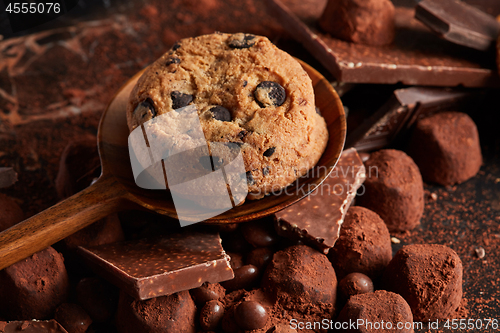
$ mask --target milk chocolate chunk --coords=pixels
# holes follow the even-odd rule
[[[8,322],[0,321],[0,333],[13,333],[17,332],[30,333],[68,333],[57,321],[53,320],[47,321],[28,320],[24,321],[12,321]]]
[[[271,106],[281,106],[284,102],[286,98],[286,93],[284,88],[279,84],[275,82],[271,81],[263,81],[257,86],[254,92],[254,96],[259,106],[263,108]]]
[[[222,248],[218,233],[207,231],[197,231],[190,229],[186,229],[158,239],[146,239],[86,248],[80,247],[80,253],[88,261],[89,265],[104,277],[134,297],[143,300],[199,287],[205,282],[213,283],[232,279],[234,275],[229,263],[229,257]]]
[[[255,36],[251,34],[240,33],[236,33],[231,36],[228,40],[228,44],[231,48],[242,49],[248,48],[254,45],[255,43]]]
[[[10,186],[14,184],[17,180],[17,174],[12,167],[0,167],[0,188],[5,188]]]
[[[172,108],[175,109],[181,108],[186,106],[192,102],[194,98],[194,96],[189,94],[182,93],[178,91],[173,91],[171,94],[172,104]]]
[[[282,236],[297,240],[301,240],[314,247],[326,254],[334,245],[339,236],[340,229],[346,213],[358,189],[365,179],[365,168],[358,154],[355,149],[344,150],[336,166],[331,173],[319,187],[307,197],[295,204],[275,214],[277,232]]]
[[[427,26],[441,37],[454,43],[480,50],[485,51],[494,46],[495,42],[500,31],[500,26],[494,17],[476,8],[461,1],[453,0],[423,0],[416,5],[415,17]]]
[[[212,112],[212,117],[217,120],[224,121],[226,121],[227,122],[232,120],[231,114],[229,110],[227,108],[220,106],[215,106],[210,109],[211,114]]]

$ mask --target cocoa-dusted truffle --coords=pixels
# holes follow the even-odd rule
[[[337,280],[335,272],[327,257],[319,252],[305,245],[296,245],[287,248],[274,254],[273,259],[265,271],[262,282],[263,288],[271,294],[282,306],[293,310],[299,307],[307,308],[308,307],[313,308],[320,304],[325,305],[333,311],[336,298]]]
[[[173,332],[194,333],[197,319],[196,314],[196,307],[188,291],[184,291],[170,295],[158,297],[143,301],[135,299],[121,291],[120,296],[116,319],[117,328],[119,333],[136,333],[140,332],[147,333],[166,333]]]
[[[405,246],[398,251],[384,272],[381,281],[383,288],[397,293],[404,297],[410,306],[416,321],[424,321],[449,318],[459,305],[462,297],[462,276],[463,272],[461,260],[455,252],[447,246],[431,244],[421,245],[414,244]]]
[[[64,302],[67,296],[68,288],[68,278],[62,255],[51,247],[48,248],[10,266],[0,272],[0,316],[8,320],[43,319],[52,315],[58,305]]]
[[[320,26],[335,37],[352,42],[370,45],[385,45],[389,44],[393,41],[395,33],[395,10],[394,6],[390,0],[329,0],[323,13],[319,21]]]
[[[413,132],[410,142],[408,151],[420,169],[423,179],[427,182],[437,183],[445,186],[463,182],[476,175],[479,170],[482,163],[482,157],[477,127],[472,119],[466,113],[452,112],[443,112],[428,117],[418,121]]]
[[[24,219],[24,214],[22,210],[14,199],[4,194],[0,193],[0,231],[7,229],[16,224],[20,222]]]
[[[411,310],[408,304],[400,295],[383,290],[356,295],[351,297],[340,313],[335,327],[343,327],[341,332],[372,333],[378,332],[393,333],[413,333],[413,318]],[[358,324],[356,329],[352,329],[349,323],[354,321]]]
[[[92,320],[82,307],[77,304],[71,303],[62,303],[57,309],[55,313],[55,319],[70,333],[85,333],[88,327],[92,324]]]
[[[364,184],[365,193],[357,197],[357,204],[370,209],[379,214],[387,225],[389,231],[404,231],[413,229],[418,225],[423,213],[424,205],[424,194],[422,178],[418,168],[412,159],[402,151],[390,149],[386,149],[372,153],[370,157],[365,163],[367,178]]]
[[[340,236],[335,245],[330,251],[328,256],[333,265],[338,278],[341,279],[350,273],[357,272],[365,274],[373,279],[378,276],[390,261],[392,257],[392,251],[389,231],[383,220],[377,214],[370,210],[363,207],[354,206],[349,209],[340,232]]]

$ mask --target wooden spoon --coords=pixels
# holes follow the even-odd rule
[[[114,97],[102,116],[98,131],[98,145],[102,168],[102,173],[96,182],[86,189],[34,216],[0,233],[0,270],[41,250],[108,215],[125,209],[142,208],[175,218],[177,214],[169,191],[144,190],[136,186],[132,173],[128,150],[128,130],[125,113],[126,105],[131,90],[142,73],[140,72],[127,82]],[[317,166],[325,166],[307,177],[301,178],[295,186],[306,189],[306,192],[291,190],[279,195],[275,195],[254,201],[247,200],[244,204],[203,222],[206,223],[231,223],[247,221],[266,216],[276,212],[298,201],[314,190],[329,174],[337,162],[343,148],[346,132],[346,121],[342,103],[336,92],[322,75],[305,63],[300,62],[312,80],[316,97],[316,103],[327,123],[329,134],[329,141],[326,149]]]

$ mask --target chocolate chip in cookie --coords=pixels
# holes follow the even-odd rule
[[[212,112],[212,117],[217,120],[224,121],[226,121],[227,122],[232,120],[231,114],[229,110],[224,107],[220,106],[215,106],[210,109],[211,114]]]
[[[178,91],[173,91],[171,94],[172,104],[172,108],[175,109],[181,108],[186,106],[192,102],[194,98],[193,95],[185,94]]]
[[[171,50],[174,51],[175,51],[180,48],[181,45],[180,42],[177,42],[172,46]]]
[[[286,93],[284,88],[279,84],[275,82],[271,81],[263,81],[257,86],[254,92],[254,96],[256,100],[260,107],[265,108],[263,107],[276,106],[281,106],[284,102],[286,98]]]
[[[247,171],[246,174],[247,181],[248,185],[252,185],[255,184],[255,181],[252,175],[251,171]]]
[[[172,64],[178,64],[180,63],[180,59],[176,57],[172,57],[167,60],[166,65],[168,66]]]
[[[134,116],[140,124],[141,123],[145,122],[156,116],[157,114],[156,110],[154,106],[154,102],[150,99],[152,98],[147,98],[147,99],[138,104],[134,111]]]
[[[254,45],[256,41],[255,40],[255,35],[242,33],[236,33],[231,36],[228,40],[228,44],[231,48],[242,49],[248,48]]]
[[[272,148],[268,148],[263,154],[263,156],[268,157],[272,156],[274,153],[276,149],[276,147],[270,147]]]
[[[263,168],[262,167],[262,172],[263,176],[267,176],[269,174],[269,170],[270,168],[271,167],[267,166]]]

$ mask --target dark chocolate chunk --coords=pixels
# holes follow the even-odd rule
[[[172,57],[168,59],[166,63],[167,66],[171,64],[179,64],[180,62],[180,58],[174,57]]]
[[[147,98],[147,99],[143,101],[137,105],[134,111],[134,115],[138,122],[144,122],[149,120],[156,116],[157,114],[156,110],[154,106],[154,103],[151,98]]]
[[[235,311],[235,318],[237,323],[242,329],[247,330],[254,330],[259,329],[265,326],[268,319],[268,315],[266,309],[259,303],[255,301],[244,301],[238,305]]]
[[[237,33],[228,38],[228,45],[232,48],[241,49],[248,48],[254,45],[255,43],[255,35],[242,33]]]
[[[172,46],[171,50],[174,51],[175,51],[180,48],[181,45],[180,42],[177,42]]]
[[[239,138],[242,139],[246,136],[248,132],[244,130],[243,130],[239,132],[238,135]]]
[[[276,147],[272,147],[268,149],[263,153],[263,156],[268,157],[272,156],[274,153],[276,149]]]
[[[247,171],[246,174],[247,181],[248,185],[252,185],[255,184],[255,181],[252,175],[251,171]]]
[[[210,109],[211,114],[212,112],[212,117],[217,120],[224,121],[231,121],[232,119],[230,111],[224,107],[220,106],[215,106]]]
[[[479,50],[485,51],[492,47],[495,43],[500,30],[500,26],[494,17],[476,8],[461,1],[451,0],[423,0],[416,5],[415,18],[422,22],[442,38],[457,44],[473,48]]]
[[[326,254],[334,245],[339,236],[341,226],[347,211],[359,188],[365,179],[365,168],[355,149],[346,149],[342,154],[335,168],[319,187],[307,197],[276,214],[276,229],[279,235],[295,240],[301,240]]]
[[[221,283],[223,287],[230,291],[252,287],[252,286],[259,276],[259,271],[257,267],[252,265],[244,265],[239,268],[234,270],[234,278],[225,282]]]
[[[202,330],[207,331],[214,331],[220,326],[224,313],[224,308],[223,304],[219,301],[215,300],[211,300],[205,304],[201,310],[200,315],[200,325]]]
[[[267,167],[262,168],[262,172],[264,176],[267,176],[269,173],[269,168],[270,170],[269,166],[265,166]]]
[[[178,109],[184,107],[188,105],[192,102],[194,98],[193,95],[187,94],[182,93],[178,91],[173,91],[171,94],[172,104],[172,108],[174,109]]]
[[[244,80],[243,83],[243,87],[246,87],[248,83],[248,81]]]
[[[17,174],[12,167],[0,167],[0,188],[5,188],[10,186],[14,184],[17,180]]]
[[[147,299],[199,287],[206,281],[214,283],[234,278],[229,263],[229,256],[223,251],[218,233],[203,230],[203,232],[185,229],[179,232],[166,235],[159,239],[131,241],[87,248],[79,247],[80,252],[92,268],[137,299]]]
[[[256,100],[260,107],[265,108],[263,107],[276,106],[281,106],[284,102],[286,98],[286,93],[284,88],[279,84],[275,82],[271,81],[263,81],[257,86],[254,92],[254,96]]]

